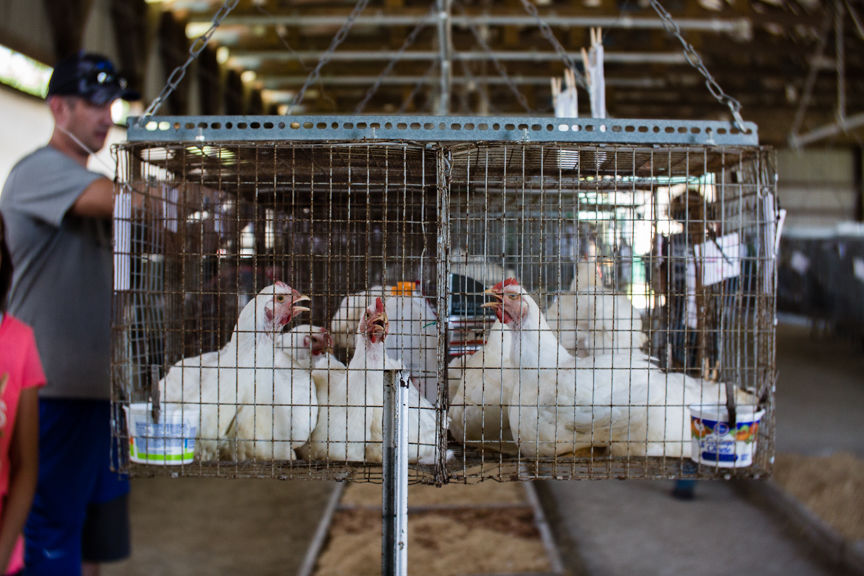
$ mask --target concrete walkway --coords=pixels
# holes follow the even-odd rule
[[[671,495],[673,481],[629,481],[537,482],[546,513],[550,519],[563,558],[571,574],[590,576],[714,575],[743,574],[798,576],[842,574],[841,568],[800,536],[798,529],[753,495],[753,490],[738,490],[733,482],[699,481],[692,501],[675,500]],[[864,414],[864,355],[844,342],[811,340],[807,327],[782,325],[778,329],[778,366],[780,373],[777,394],[777,451],[824,455],[841,449],[864,455],[864,437],[858,433]]]

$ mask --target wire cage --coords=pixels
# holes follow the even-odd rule
[[[684,142],[652,143],[624,134],[616,141],[569,141],[514,122],[516,138],[437,134],[437,122],[405,127],[399,139],[376,133],[368,140],[337,133],[266,140],[217,132],[223,126],[169,123],[166,131],[144,131],[116,148],[121,189],[115,233],[113,436],[125,470],[137,474],[381,480],[381,386],[399,372],[409,389],[408,432],[411,483],[473,482],[490,479],[758,476],[771,472],[774,433],[775,179],[772,151],[753,144],[694,143],[688,130]],[[731,412],[736,446],[757,447],[747,467],[692,461],[694,440],[703,440],[710,417],[690,408]],[[309,121],[305,128],[337,126]]]

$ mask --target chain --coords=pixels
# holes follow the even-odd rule
[[[508,74],[502,63],[497,59],[486,41],[478,29],[473,24],[469,24],[469,29],[484,52],[488,54],[500,76],[503,78],[511,92],[512,92],[520,104],[529,114],[533,112],[525,97],[520,91]],[[464,15],[464,10],[461,5],[456,4],[457,11]]]
[[[726,105],[732,113],[734,126],[740,130],[745,131],[742,118],[740,113],[741,105],[739,101],[725,93],[707,69],[701,58],[692,45],[683,38],[679,27],[662,5],[659,0],[650,0],[650,4],[663,22],[668,32],[674,35],[682,45],[685,57],[688,63],[700,73],[705,79],[705,85],[713,97],[719,102]]]
[[[583,75],[578,71],[576,63],[557,39],[548,24],[540,16],[534,4],[529,0],[521,0],[524,9],[536,20],[541,33],[552,45],[565,64],[573,73],[578,85],[587,90],[588,85]]]
[[[379,75],[374,85],[368,89],[362,101],[355,107],[355,114],[361,114],[372,97],[377,91],[385,77],[389,75],[407,48],[415,42],[417,37],[424,27],[426,26],[427,22],[434,13],[435,9],[434,5],[430,7],[427,14],[422,17],[416,26],[406,38],[396,55],[391,60]]]
[[[193,42],[189,50],[189,56],[185,62],[173,70],[161,92],[145,111],[139,120],[139,125],[145,124],[148,118],[156,113],[162,104],[178,86],[184,77],[188,68],[204,49],[215,31],[225,18],[237,5],[240,0],[226,0],[214,17],[210,28]]]
[[[318,80],[321,69],[328,63],[336,49],[345,39],[355,20],[368,4],[369,0],[358,0],[352,12],[332,40],[326,52],[322,55],[313,71],[310,73],[291,105],[293,107],[300,105],[309,86]]]

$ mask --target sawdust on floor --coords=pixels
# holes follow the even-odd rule
[[[409,486],[408,572],[447,576],[481,574],[525,573],[550,571],[550,563],[522,486],[517,483],[501,484],[490,482],[471,486],[449,485],[443,487]],[[319,557],[315,572],[316,576],[359,576],[380,574],[381,564],[381,486],[356,483],[347,487],[340,502],[343,507],[334,514],[324,549]]]
[[[784,491],[801,503],[844,538],[854,541],[864,540],[864,460],[850,453],[843,452],[827,456],[808,456],[789,454],[778,454],[775,461],[774,480]]]

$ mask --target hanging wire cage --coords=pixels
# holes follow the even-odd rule
[[[273,117],[166,118],[141,126],[130,123],[129,142],[117,146],[119,207],[115,223],[115,273],[113,377],[114,449],[125,457],[121,468],[134,474],[381,480],[381,381],[401,373],[409,392],[408,431],[411,482],[435,483],[548,478],[609,478],[759,476],[770,472],[773,458],[776,189],[773,152],[758,145],[753,125],[741,133],[725,123],[550,119],[329,117],[289,119]],[[708,410],[734,412],[732,454],[700,459],[715,434]],[[734,465],[745,448],[753,463]]]

